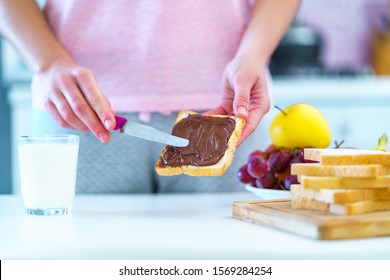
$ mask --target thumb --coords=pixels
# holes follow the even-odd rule
[[[233,79],[233,87],[234,93],[233,110],[235,115],[242,118],[246,119],[248,115],[250,96],[250,94],[252,86],[250,84],[246,79],[240,79],[239,77],[235,76]]]

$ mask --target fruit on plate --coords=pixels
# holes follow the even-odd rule
[[[301,103],[290,106],[282,110],[273,120],[270,126],[270,136],[273,143],[276,147],[282,147],[286,149],[293,149],[302,147],[327,148],[331,141],[331,133],[330,128],[323,114],[316,108],[310,105]]]
[[[239,181],[245,184],[248,184],[254,187],[267,189],[286,190],[290,190],[290,184],[297,184],[297,175],[290,175],[290,167],[292,163],[313,162],[303,159],[303,148],[289,149],[279,148],[272,144],[264,151],[255,150],[248,156],[247,163],[240,168],[237,174]]]
[[[297,176],[290,174],[290,168],[292,163],[298,163],[313,162],[303,159],[303,147],[320,148],[325,148],[330,144],[331,138],[331,134],[329,126],[326,120],[320,111],[311,105],[301,103],[292,105],[282,110],[273,120],[270,127],[270,135],[273,143],[267,147],[265,151],[255,150],[249,155],[246,163],[239,170],[237,175],[239,180],[243,183],[259,188],[286,190],[290,190],[290,185],[298,183]]]

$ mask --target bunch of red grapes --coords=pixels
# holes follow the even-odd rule
[[[304,159],[303,154],[303,148],[299,148],[291,150],[275,147],[272,143],[265,151],[255,150],[248,156],[247,163],[240,168],[237,175],[239,180],[244,184],[248,184],[254,187],[267,189],[286,190],[290,190],[290,185],[298,183],[296,175],[290,175],[290,168],[292,163],[300,163],[313,162]]]

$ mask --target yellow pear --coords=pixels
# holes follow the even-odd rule
[[[290,106],[282,110],[273,120],[270,127],[270,136],[274,145],[280,147],[290,149],[307,147],[320,148],[327,148],[331,141],[331,133],[330,128],[323,114],[316,108],[310,105],[301,103]]]

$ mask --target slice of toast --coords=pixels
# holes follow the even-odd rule
[[[339,177],[365,178],[383,176],[390,175],[390,166],[385,166],[377,164],[367,165],[322,165],[318,163],[295,163],[291,165],[291,174],[296,175],[316,176]]]
[[[305,189],[302,185],[298,184],[294,184],[290,186],[292,195],[297,198],[315,199],[315,200],[327,203],[343,204],[352,202],[372,200],[370,201],[381,201],[386,200],[390,201],[390,188],[382,189],[361,189],[357,190],[351,189]]]
[[[233,159],[235,150],[245,124],[244,120],[238,117],[234,116],[216,115],[211,116],[206,117],[219,118],[230,118],[234,120],[235,124],[234,130],[230,136],[227,143],[227,148],[222,156],[219,161],[211,165],[202,166],[196,165],[190,165],[170,166],[165,162],[163,157],[166,152],[173,147],[167,146],[165,147],[156,163],[155,168],[158,175],[163,176],[171,176],[175,175],[184,174],[192,176],[219,176],[224,174],[226,170],[230,165]],[[186,118],[190,115],[198,114],[195,112],[184,110],[179,112],[175,122],[175,125],[182,120]],[[179,151],[180,147],[175,151]]]
[[[373,164],[390,165],[390,152],[385,152],[377,150],[371,150],[349,149],[324,149],[304,148],[304,158],[308,160],[317,161],[324,165],[344,165],[367,164]]]
[[[360,189],[373,188],[377,189],[384,188],[390,188],[390,176],[384,176],[364,178],[338,177],[331,177],[309,176],[302,175],[298,176],[298,180],[304,188],[309,189]]]
[[[390,210],[390,201],[362,201],[343,204],[339,204],[327,203],[319,201],[314,199],[298,198],[292,198],[291,202],[291,206],[293,209],[312,210],[316,210],[330,213],[340,215],[351,215],[367,213],[377,211],[383,211]]]
[[[324,212],[329,213],[330,204],[313,199],[301,198],[293,197],[291,200],[291,207],[292,209],[309,210],[323,211]]]

